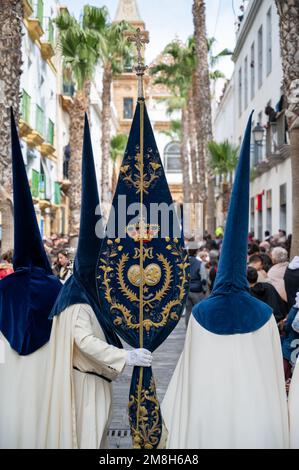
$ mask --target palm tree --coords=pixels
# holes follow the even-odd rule
[[[1,0],[0,5],[0,93],[3,97],[0,101],[0,186],[0,208],[2,219],[2,252],[12,248],[13,240],[13,229],[12,200],[11,196],[12,190],[12,186],[10,150],[10,107],[12,106],[17,120],[19,116],[20,94],[20,78],[22,71],[22,26],[24,9],[22,0]]]
[[[226,214],[228,210],[229,198],[230,198],[231,186],[228,181],[228,174],[234,171],[238,160],[238,154],[239,150],[238,146],[233,145],[227,140],[219,143],[215,141],[208,142],[209,156],[209,165],[213,172],[219,176],[223,177],[222,189],[223,199],[223,213]]]
[[[193,14],[195,46],[197,65],[194,80],[194,106],[195,118],[198,146],[198,153],[201,160],[207,160],[208,142],[212,140],[211,98],[210,93],[210,79],[208,57],[208,43],[206,33],[205,0],[193,0]],[[210,171],[207,176],[208,183],[207,188],[207,202],[206,209],[207,229],[209,233],[214,233],[215,227],[215,207],[214,184],[214,178]]]
[[[299,5],[298,1],[290,0],[275,0],[280,21],[280,40],[282,57],[283,73],[283,82],[284,94],[286,98],[286,115],[289,131],[291,150],[292,178],[293,202],[293,230],[291,256],[298,255],[299,251],[299,98],[299,90],[298,67],[299,62],[298,58],[299,42]]]
[[[128,137],[126,134],[118,134],[114,136],[113,136],[110,141],[110,159],[112,160],[113,164],[113,168],[112,179],[111,188],[112,194],[114,194],[116,187],[117,180],[116,165],[118,159],[122,157],[125,151],[126,145],[127,145]]]
[[[69,165],[69,177],[71,184],[68,192],[70,199],[70,233],[72,244],[76,244],[77,238],[79,231],[81,190],[81,184],[80,180],[82,144],[84,125],[84,113],[89,111],[90,97],[90,83],[93,76],[96,65],[99,59],[98,40],[98,35],[93,32],[95,28],[99,31],[104,28],[105,23],[108,13],[106,7],[100,8],[85,6],[83,13],[82,21],[79,22],[67,12],[63,10],[56,19],[55,21],[60,33],[59,38],[59,46],[64,62],[64,67],[68,69],[76,86],[76,90],[73,98],[73,102],[69,109],[70,119],[70,139],[71,157]]]
[[[189,160],[189,152],[188,145],[192,137],[190,130],[190,118],[188,106],[189,96],[189,92],[192,81],[192,73],[194,69],[194,57],[192,49],[184,45],[180,42],[176,40],[167,45],[162,53],[171,59],[152,67],[150,73],[156,76],[154,83],[166,85],[172,94],[167,100],[167,111],[170,115],[177,110],[181,111],[181,137],[180,141],[181,147],[181,155],[183,182],[183,194],[184,202],[191,202]],[[193,196],[197,194],[197,180],[196,159],[190,162],[193,166],[192,179]]]
[[[104,28],[98,32],[100,60],[103,66],[102,110],[102,118],[101,122],[102,130],[101,144],[102,152],[102,159],[101,182],[103,210],[106,211],[107,206],[110,202],[109,158],[110,148],[111,103],[111,89],[113,78],[122,73],[126,62],[132,57],[132,43],[127,42],[126,32],[132,29],[130,25],[124,21],[119,23],[110,23],[106,15]]]

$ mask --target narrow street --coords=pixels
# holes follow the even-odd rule
[[[131,439],[130,435],[127,411],[128,396],[132,371],[132,367],[127,367],[124,373],[113,385],[113,410],[111,423],[109,433],[109,447],[122,449],[131,447]],[[153,366],[153,370],[156,381],[158,396],[161,403],[174,370],[183,348],[185,336],[185,321],[183,317],[176,328],[168,338],[154,354]]]

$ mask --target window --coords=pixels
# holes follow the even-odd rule
[[[286,189],[286,184],[282,184],[284,185],[280,185],[280,229],[285,230],[286,230],[286,223],[287,205],[287,201],[286,194],[287,196]]]
[[[40,22],[41,26],[43,27],[43,15],[44,9],[43,0],[38,0],[37,3],[37,11],[36,16]]]
[[[266,63],[267,69],[267,75],[271,73],[272,69],[272,14],[271,7],[270,7],[267,13],[267,18],[266,22],[267,26],[267,46],[266,44],[267,50],[267,65]]]
[[[254,233],[255,229],[255,198],[253,197],[251,197],[250,204],[250,232],[253,233]]]
[[[251,55],[250,66],[251,84],[251,100],[254,98],[255,94],[255,43],[253,42],[251,46]]]
[[[21,109],[22,119],[28,124],[30,124],[30,112],[31,102],[31,98],[28,93],[24,90],[22,92],[22,96]]]
[[[263,26],[261,26],[258,32],[258,85],[259,89],[262,85],[263,79]]]
[[[54,143],[54,124],[49,118],[48,123],[48,129],[47,136],[47,140],[52,146]]]
[[[242,68],[240,68],[239,71],[238,79],[239,97],[239,116],[241,116],[242,112]]]
[[[164,151],[164,157],[165,171],[169,173],[177,173],[181,172],[181,164],[180,147],[179,143],[175,142],[170,142],[166,147]]]
[[[54,185],[54,202],[56,205],[60,205],[61,203],[61,195],[60,184],[59,182],[55,182]]]
[[[54,28],[53,23],[51,19],[49,19],[48,24],[48,41],[53,47],[54,45]]]
[[[32,197],[37,198],[39,198],[39,193],[40,177],[40,173],[33,169],[32,168],[31,185],[31,189]]]
[[[247,55],[244,61],[244,109],[246,109],[248,105],[248,58]]]
[[[268,230],[271,234],[272,232],[272,190],[267,190],[266,193],[266,230]]]
[[[44,131],[44,112],[42,108],[40,106],[36,105],[36,129],[43,137]]]
[[[42,199],[46,199],[46,176],[43,167],[42,163],[41,166],[40,178],[39,185],[39,197]]]
[[[133,117],[133,98],[124,98],[123,103],[123,118],[126,119],[132,119]]]

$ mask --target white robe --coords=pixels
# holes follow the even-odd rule
[[[46,389],[39,432],[38,447],[59,449],[68,448],[86,448],[95,449],[106,446],[106,437],[111,411],[111,399],[112,391],[111,384],[102,378],[83,372],[92,372],[112,380],[116,379],[125,367],[126,357],[126,351],[107,344],[102,330],[91,307],[84,304],[77,304],[69,307],[54,318],[49,348],[50,354],[48,367]],[[74,370],[73,366],[81,370]]]
[[[288,405],[289,403],[290,434],[290,449],[299,449],[299,359],[298,357],[295,367],[290,387]]]
[[[39,414],[42,407],[43,392],[43,388],[46,378],[47,370],[46,366],[48,353],[49,349],[47,344],[35,352],[27,356],[21,356],[11,348],[11,347],[0,331],[0,340],[4,348],[5,362],[0,364],[0,448],[5,449],[18,449],[34,448],[37,440]]]
[[[253,333],[224,336],[211,333],[200,326],[192,315],[187,332],[184,349],[174,373],[162,404],[162,414],[169,433],[167,447],[183,449],[225,448],[229,449],[240,448],[287,448],[289,444],[287,407],[282,356],[279,336],[275,320],[273,316],[263,327]]]

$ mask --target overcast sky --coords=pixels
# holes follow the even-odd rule
[[[162,51],[166,44],[176,37],[184,41],[193,33],[192,10],[192,0],[137,0],[141,17],[146,22],[146,27],[150,34],[150,43],[147,47],[146,58],[146,62],[149,63]],[[235,16],[234,11],[237,15],[241,0],[206,0],[207,14],[207,28],[209,37],[214,36],[217,41],[214,52],[217,52],[225,48],[233,49],[235,42]],[[107,5],[112,19],[114,18],[119,0],[61,0],[61,4],[67,6],[70,12],[79,17],[85,4],[100,6]],[[230,58],[225,58],[218,67],[230,78],[233,69],[233,65]]]

